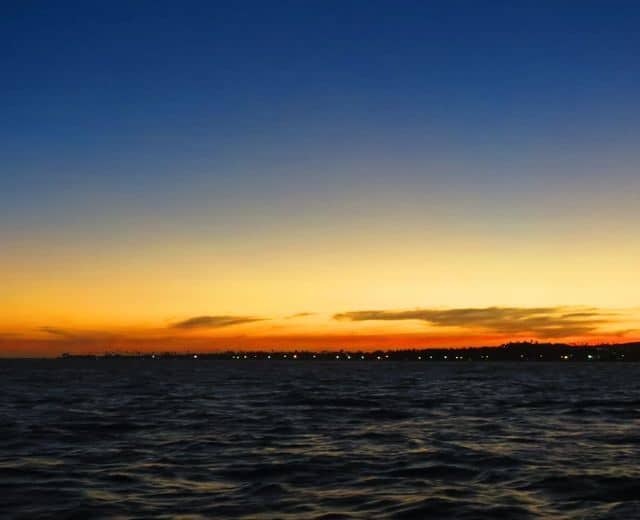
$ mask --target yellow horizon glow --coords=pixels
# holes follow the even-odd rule
[[[275,338],[297,338],[301,344],[340,343],[335,337],[376,338],[388,345],[395,336],[400,344],[443,344],[449,336],[451,343],[510,340],[510,336],[472,327],[445,329],[422,322],[339,322],[330,318],[337,313],[373,309],[521,307],[594,307],[600,309],[626,309],[624,323],[604,324],[586,336],[568,336],[562,340],[585,342],[608,337],[620,342],[632,337],[640,322],[635,288],[640,286],[640,272],[637,268],[640,244],[623,233],[618,235],[563,225],[552,233],[502,234],[477,233],[459,224],[440,222],[433,229],[428,222],[397,230],[375,225],[358,227],[351,224],[330,234],[303,226],[265,235],[215,237],[197,241],[192,236],[169,236],[87,243],[70,240],[18,244],[3,257],[0,333],[4,335],[0,356],[13,345],[38,341],[57,353],[66,349],[63,338],[41,337],[44,326],[76,332],[93,331],[121,338],[128,345],[154,343],[154,348],[161,348],[161,340],[179,343],[181,338],[199,344],[209,340],[215,345],[230,339],[241,345],[276,344]],[[175,332],[169,325],[196,316],[226,316],[261,316],[265,321],[219,329]],[[303,319],[286,318],[301,312],[315,313]]]

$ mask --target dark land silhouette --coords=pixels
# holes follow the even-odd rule
[[[617,344],[575,345],[560,343],[528,342],[512,342],[499,346],[455,348],[425,348],[369,351],[335,350],[315,351],[290,349],[267,351],[263,350],[245,351],[230,350],[214,352],[160,352],[150,353],[128,352],[109,352],[99,355],[90,354],[82,355],[62,354],[61,359],[112,358],[187,359],[252,360],[285,361],[317,360],[350,361],[384,361],[449,362],[471,361],[484,362],[506,361],[547,362],[603,362],[640,361],[640,342]]]

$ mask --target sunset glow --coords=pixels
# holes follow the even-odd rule
[[[444,9],[411,8],[400,19],[375,16],[376,9],[291,6],[281,11],[257,6],[248,20],[242,10],[203,8],[201,13],[128,7],[126,15],[82,16],[82,7],[73,8],[83,23],[53,5],[27,17],[11,12],[5,36],[14,50],[4,67],[20,86],[4,84],[1,138],[7,147],[0,176],[0,356],[56,356],[63,352],[148,351],[212,351],[224,349],[357,349],[496,345],[519,338],[584,343],[639,341],[640,178],[637,32],[629,16],[601,20],[595,12],[535,8],[474,10],[462,21]],[[609,35],[607,47],[601,46],[594,33]],[[361,35],[355,38],[351,21],[358,18]]]

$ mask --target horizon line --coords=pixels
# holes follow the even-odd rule
[[[640,347],[640,341],[601,343],[585,343],[543,342],[531,340],[529,341],[512,341],[496,345],[480,345],[433,347],[354,349],[281,349],[221,349],[205,351],[199,350],[153,350],[145,351],[123,350],[106,350],[99,352],[64,352],[46,356],[39,355],[35,356],[12,356],[0,355],[0,360],[38,359],[93,358],[110,358],[187,357],[197,356],[207,357],[243,355],[266,356],[281,355],[285,357],[295,354],[304,357],[316,355],[325,356],[346,355],[354,355],[373,356],[380,353],[398,355],[422,352],[440,352],[459,351],[498,350],[510,347],[525,347],[553,349],[595,349],[599,348]]]

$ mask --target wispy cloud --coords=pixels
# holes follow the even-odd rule
[[[79,337],[78,334],[61,328],[50,326],[43,326],[38,329],[38,331],[62,338],[69,339],[75,339]]]
[[[286,319],[291,319],[302,318],[312,316],[316,314],[317,313],[309,312],[301,312],[297,313],[287,316]]]
[[[592,308],[550,307],[525,308],[515,307],[487,307],[485,308],[423,309],[409,310],[369,310],[345,312],[333,315],[335,320],[358,321],[382,320],[386,321],[407,320],[417,320],[426,322],[435,327],[455,327],[477,329],[506,334],[533,334],[546,338],[556,338],[585,335],[595,332],[599,327],[611,322],[615,314]]]
[[[37,329],[37,332],[42,333],[49,336],[49,341],[54,341],[57,343],[69,345],[92,345],[103,344],[106,342],[113,342],[119,340],[119,334],[114,331],[88,330],[72,330],[55,326],[42,326]]]
[[[193,317],[173,324],[169,327],[176,329],[198,329],[203,328],[210,329],[214,329],[239,325],[265,320],[266,319],[252,316],[230,316],[226,315],[218,316],[210,316],[204,315]]]
[[[114,336],[113,332],[89,330],[71,330],[54,326],[42,326],[37,329],[39,332],[51,335],[61,340],[88,341],[107,338]]]

